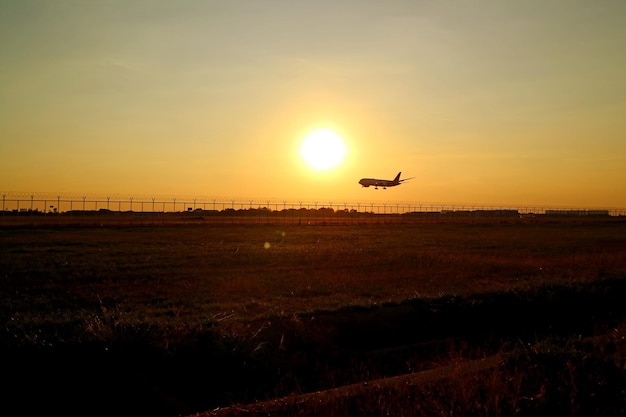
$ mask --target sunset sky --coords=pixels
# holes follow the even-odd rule
[[[423,1],[299,1],[277,0],[252,1],[0,0],[0,192],[207,196],[213,198],[343,201],[394,201],[585,207],[626,207],[626,0]],[[331,129],[345,141],[345,158],[336,168],[321,172],[311,169],[301,158],[299,146],[306,135],[317,128]],[[400,171],[413,180],[387,190],[360,187],[361,177],[392,178]]]

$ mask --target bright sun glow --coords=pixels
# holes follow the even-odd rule
[[[343,161],[346,154],[346,147],[342,138],[331,130],[325,129],[320,129],[314,131],[306,136],[303,140],[300,147],[300,154],[304,161],[313,169],[317,171],[323,171],[328,170],[337,166]]]

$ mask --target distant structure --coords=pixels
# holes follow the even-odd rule
[[[565,210],[561,209],[559,210],[546,210],[545,213],[546,215],[559,216],[608,216],[610,215],[608,210]]]

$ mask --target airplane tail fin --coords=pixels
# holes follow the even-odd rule
[[[396,177],[395,177],[393,181],[395,182],[399,182],[400,180],[400,178],[401,172],[399,172]]]

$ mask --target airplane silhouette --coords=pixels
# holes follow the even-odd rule
[[[379,186],[383,188],[395,186],[400,185],[402,182],[407,181],[415,177],[408,178],[400,180],[401,171],[399,172],[393,180],[388,180],[372,178],[363,178],[358,182],[363,186],[361,187],[365,187],[374,186],[377,190]]]

